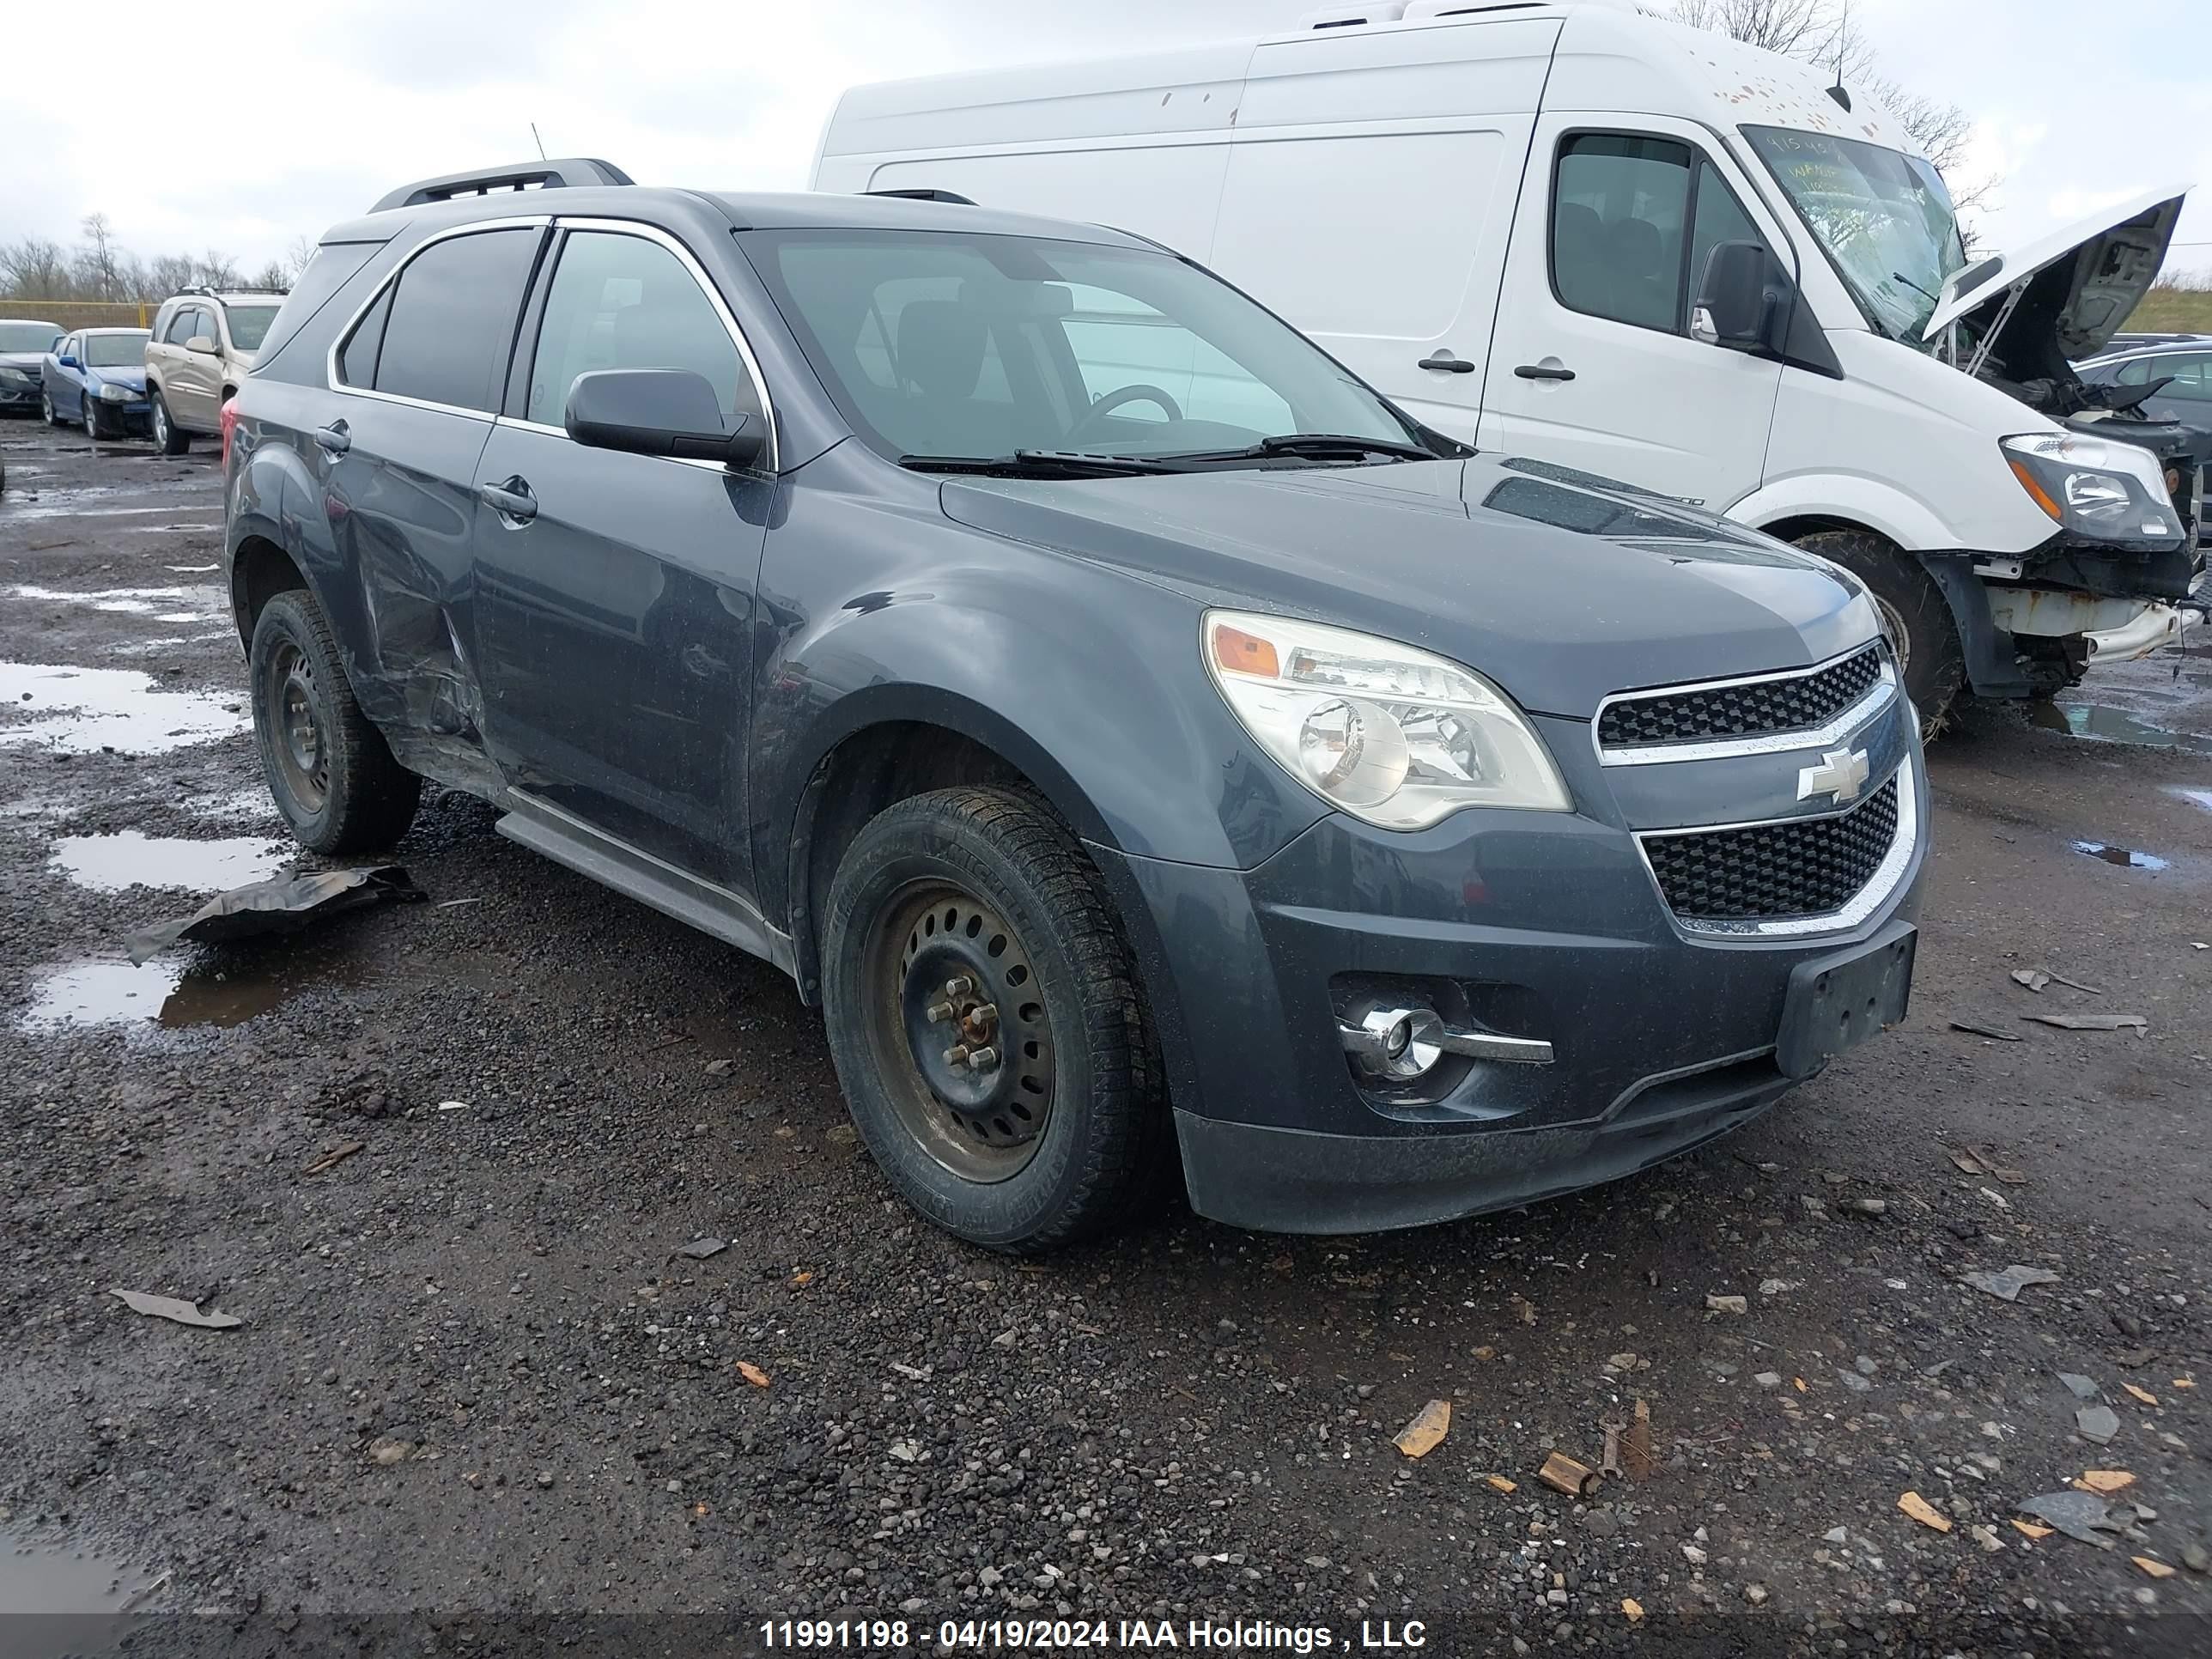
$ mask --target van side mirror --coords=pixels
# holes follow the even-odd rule
[[[1694,338],[1727,349],[1755,352],[1778,349],[1774,324],[1790,297],[1791,284],[1773,255],[1759,243],[1734,242],[1717,244],[1711,250],[1695,297],[1690,330]]]
[[[1787,269],[1770,249],[1754,241],[1718,243],[1711,252],[1695,295],[1688,330],[1692,337],[1708,344],[1766,358],[1838,380],[1844,378],[1841,363]]]
[[[741,412],[726,426],[715,392],[702,375],[684,369],[618,369],[590,372],[579,376],[570,390],[563,423],[569,436],[581,445],[657,457],[713,460],[739,470],[757,463],[765,447],[765,431],[757,417]]]

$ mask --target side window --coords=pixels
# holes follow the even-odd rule
[[[2128,386],[2139,386],[2147,383],[2152,377],[2155,359],[2138,358],[2124,364],[2118,370],[2116,378],[2119,384]]]
[[[195,307],[180,306],[172,314],[167,328],[161,337],[164,343],[181,347],[191,336],[191,325],[197,313]]]
[[[203,307],[196,308],[192,322],[187,331],[187,338],[204,337],[215,343],[219,349],[222,337],[219,325],[211,308]]]
[[[1611,134],[1571,136],[1562,146],[1555,173],[1551,233],[1553,278],[1559,301],[1571,309],[1640,326],[1673,331],[1681,313],[1680,274],[1693,161],[1687,145],[1665,139]]]
[[[338,353],[338,378],[342,384],[359,387],[374,387],[378,355],[380,349],[393,291],[388,285],[358,323]]]
[[[1766,240],[1755,227],[1723,177],[1710,162],[1699,159],[1693,201],[1690,256],[1686,273],[1688,295],[1692,303],[1702,285],[1705,270],[1712,249],[1720,244],[1747,242],[1764,246]]]
[[[2160,395],[2181,401],[2212,402],[2212,358],[2203,355],[2185,355],[2167,357],[2157,372],[2172,375],[2173,379]]]
[[[758,417],[761,410],[749,375],[720,315],[686,266],[668,249],[640,235],[581,229],[564,238],[540,325],[525,413],[529,420],[554,427],[562,424],[570,388],[583,373],[609,369],[682,368],[699,374],[713,386],[726,421],[740,411]]]
[[[535,226],[460,234],[430,245],[404,266],[390,302],[375,373],[375,390],[443,405],[490,412],[497,408],[519,311],[541,232]]]

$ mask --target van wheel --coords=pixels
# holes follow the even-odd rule
[[[1923,740],[1932,740],[1941,730],[1966,678],[1963,651],[1948,603],[1919,561],[1881,537],[1862,530],[1815,532],[1796,538],[1796,545],[1845,568],[1868,586],[1884,633],[1896,657],[1906,690],[1919,715]]]
[[[256,621],[249,655],[254,723],[264,775],[275,805],[298,841],[313,853],[337,855],[386,849],[404,835],[418,807],[421,780],[398,764],[381,735],[362,712],[351,691],[329,623],[308,592],[291,589],[271,597]]]
[[[1016,1254],[1041,1253],[1103,1228],[1130,1212],[1157,1164],[1164,1115],[1131,963],[1099,878],[1074,838],[1029,795],[1001,787],[938,790],[895,804],[865,825],[842,859],[832,884],[823,928],[825,1018],[833,1059],[857,1127],[881,1170],[910,1204],[933,1224],[978,1245]]]
[[[182,455],[190,449],[190,435],[176,427],[171,418],[161,394],[157,388],[151,392],[152,435],[159,452],[165,455]]]

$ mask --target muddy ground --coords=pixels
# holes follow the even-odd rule
[[[263,795],[218,575],[219,481],[206,443],[182,461],[11,421],[0,430],[0,1162],[6,1217],[0,1375],[0,1650],[32,1651],[28,1613],[203,1613],[199,1632],[391,1651],[500,1651],[524,1616],[598,1614],[638,1647],[842,1610],[906,1619],[921,1646],[950,1619],[1174,1619],[1327,1626],[1339,1648],[1422,1620],[1431,1651],[2036,1652],[2207,1650],[2212,1435],[2208,1119],[2212,1085],[2212,649],[2102,673],[2044,730],[2008,708],[1971,713],[1933,756],[1938,840],[1911,1018],[1729,1141],[1611,1188],[1529,1212],[1388,1237],[1288,1240],[1222,1230],[1170,1205],[1115,1241],[1029,1267],[977,1254],[913,1223],[852,1139],[817,1020],[776,973],[505,842],[483,805],[436,795],[398,854],[429,901],[360,912],[294,940],[123,962],[125,934],[295,860]],[[2126,1471],[2107,1547],[2019,1529],[2022,1504],[2095,1469]],[[1645,1401],[1657,1468],[1576,1501],[1536,1479],[1552,1449],[1591,1463]],[[191,1298],[246,1322],[199,1330],[131,1313],[112,1287]],[[1452,1403],[1449,1437],[1417,1462],[1391,1440],[1431,1398]],[[2026,1014],[2139,1013],[2143,1035],[2054,1030]],[[2014,1263],[2056,1275],[2005,1303],[1966,1278]],[[2099,989],[2014,984],[2036,967]],[[672,1253],[706,1235],[729,1243],[705,1261]],[[1899,1509],[1916,1492],[1948,1531]]]

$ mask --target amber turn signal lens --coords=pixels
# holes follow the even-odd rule
[[[1216,665],[1224,672],[1273,678],[1279,677],[1279,662],[1275,646],[1271,641],[1224,623],[1212,630],[1212,649]]]
[[[2014,461],[2008,464],[2024,489],[2044,511],[2055,521],[2063,522],[2063,515],[2061,509],[2021,463]]]

